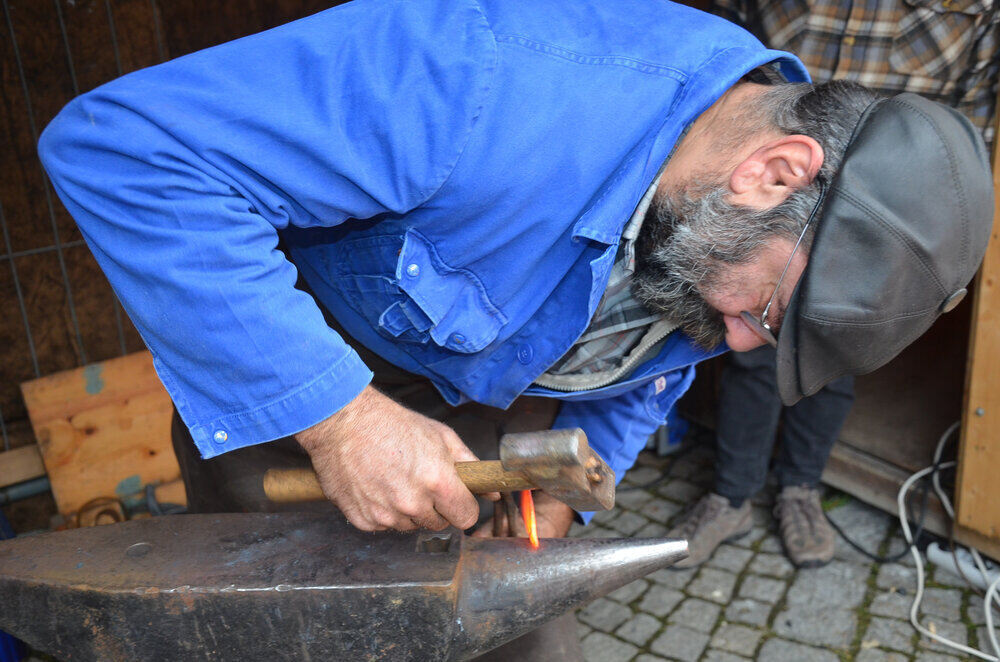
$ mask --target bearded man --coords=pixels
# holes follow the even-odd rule
[[[476,457],[467,445],[516,428],[579,427],[620,477],[693,379],[693,365],[720,352],[778,343],[783,392],[795,399],[844,373],[871,370],[886,362],[961,297],[985,250],[992,210],[990,179],[983,142],[957,113],[909,94],[881,102],[857,84],[812,85],[794,55],[766,49],[745,31],[721,19],[665,1],[358,0],[294,23],[126,76],[75,99],[47,128],[39,148],[45,167],[154,357],[156,368],[176,407],[175,441],[194,510],[266,508],[253,477],[269,466],[312,463],[329,498],[361,530],[471,527],[480,512],[452,465]],[[539,498],[542,535],[565,535],[574,514],[560,502]]]

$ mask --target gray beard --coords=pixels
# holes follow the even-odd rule
[[[795,238],[815,197],[808,189],[796,191],[775,208],[761,210],[729,204],[725,199],[729,192],[727,186],[702,186],[676,195],[661,194],[655,198],[645,219],[636,246],[637,264],[632,286],[633,293],[647,308],[672,320],[696,343],[706,349],[713,349],[724,341],[726,330],[722,314],[707,303],[703,295],[725,284],[726,267],[750,263],[766,243],[778,236]]]

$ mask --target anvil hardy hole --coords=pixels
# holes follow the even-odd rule
[[[140,542],[129,546],[126,550],[126,556],[133,558],[138,558],[144,556],[152,549],[152,545],[147,542]]]
[[[428,534],[420,537],[417,542],[417,551],[421,553],[448,553],[452,539],[452,534]]]

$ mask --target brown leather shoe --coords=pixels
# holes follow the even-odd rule
[[[728,499],[714,493],[708,493],[697,502],[668,533],[669,537],[687,539],[689,546],[689,557],[671,567],[680,569],[695,567],[708,560],[720,544],[746,535],[752,529],[752,517],[750,500],[746,499],[740,508],[732,508]]]
[[[810,568],[824,566],[834,557],[835,533],[828,522],[822,509],[818,489],[806,486],[785,486],[778,496],[774,513],[779,522],[780,536],[787,555],[793,564],[800,568]]]

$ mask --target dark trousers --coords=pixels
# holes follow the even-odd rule
[[[786,408],[781,405],[776,382],[776,351],[768,345],[748,352],[729,352],[723,373],[717,417],[715,492],[732,500],[747,499],[764,486],[780,420],[784,420],[780,447],[774,462],[776,477],[780,486],[818,484],[829,454],[854,401],[853,377],[843,377],[829,384],[816,394]]]
[[[266,499],[262,487],[263,473],[270,468],[311,468],[310,458],[292,437],[235,450],[208,460],[201,460],[188,430],[175,411],[172,428],[172,438],[186,488],[189,511],[206,513],[329,510],[334,506],[329,502],[277,505]],[[549,429],[556,418],[558,404],[555,400],[544,398],[519,398],[506,410],[471,403],[456,407],[450,406],[427,379],[404,371],[384,360],[351,338],[329,315],[326,321],[356,350],[375,375],[372,385],[408,408],[449,425],[480,459],[498,459],[498,438],[507,433]],[[574,614],[570,613],[478,658],[482,662],[501,662],[508,659],[523,662],[563,661],[574,662],[583,659]],[[481,522],[493,514],[492,503],[481,499]]]

